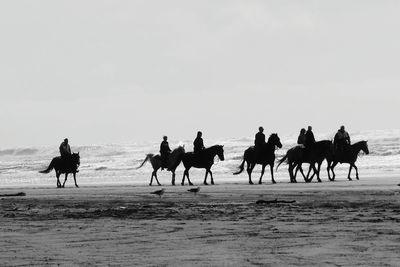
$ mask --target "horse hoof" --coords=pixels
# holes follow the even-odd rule
[[[248,182],[250,183],[248,184],[253,185],[253,182],[251,181]]]
[[[318,183],[321,183],[323,181],[319,180],[318,179]]]
[[[353,181],[352,180],[349,176],[348,179],[349,181]]]
[[[275,180],[274,182],[273,180],[272,184],[276,184]]]
[[[190,186],[193,186],[193,183],[189,183]]]
[[[172,183],[172,186],[175,186],[175,183]]]
[[[258,184],[261,185],[262,183],[263,182],[259,181]]]
[[[182,186],[184,186],[184,183],[181,183]]]
[[[78,184],[77,186],[76,184],[76,188],[79,188]]]
[[[202,183],[205,185],[208,185],[208,183],[206,182]]]

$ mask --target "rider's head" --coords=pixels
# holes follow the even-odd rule
[[[167,136],[163,136],[163,140],[166,141],[167,141],[168,137]]]
[[[264,128],[260,126],[259,128],[259,132],[263,132],[264,130]]]
[[[197,137],[202,137],[202,132],[200,131],[197,132]]]
[[[308,131],[312,131],[312,126],[308,126]]]
[[[306,132],[305,128],[302,128],[300,132],[300,134],[304,134]]]
[[[341,129],[339,130],[344,132],[345,130],[345,126],[342,125],[340,128]]]
[[[68,143],[68,138],[65,138],[64,141],[67,145]]]

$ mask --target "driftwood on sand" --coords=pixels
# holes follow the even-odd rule
[[[9,197],[22,196],[26,196],[26,193],[22,192],[18,192],[20,193],[8,194],[0,194],[0,197]]]
[[[273,200],[258,200],[257,199],[256,204],[289,204],[294,203],[297,201],[293,200],[288,201],[275,199]]]

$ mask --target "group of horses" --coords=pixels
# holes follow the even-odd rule
[[[284,161],[289,165],[288,170],[290,178],[290,182],[295,183],[297,174],[300,171],[305,181],[309,184],[316,175],[318,182],[321,182],[320,175],[321,166],[323,161],[327,160],[327,167],[328,177],[330,181],[334,181],[335,177],[334,167],[339,163],[346,163],[350,164],[348,179],[351,180],[351,172],[353,168],[356,170],[356,179],[359,180],[358,169],[355,164],[359,154],[362,150],[365,154],[369,154],[367,141],[361,141],[354,144],[350,145],[339,153],[335,148],[331,140],[324,140],[315,143],[307,148],[302,145],[298,145],[288,150],[283,158],[278,161],[277,169]],[[222,145],[214,145],[197,153],[191,152],[185,152],[184,146],[180,146],[172,151],[167,160],[167,170],[172,172],[172,185],[175,185],[176,170],[182,161],[185,169],[183,175],[181,185],[185,185],[185,179],[187,178],[189,185],[193,185],[189,177],[189,171],[192,167],[206,170],[205,176],[203,184],[207,185],[207,178],[209,174],[211,179],[211,184],[214,184],[213,174],[211,170],[216,156],[222,161],[224,161],[224,149]],[[242,173],[246,163],[249,182],[249,184],[253,184],[251,176],[254,168],[258,163],[262,166],[261,175],[258,183],[262,185],[262,180],[266,166],[270,167],[272,183],[276,183],[274,176],[274,169],[276,157],[275,152],[277,148],[282,148],[282,144],[277,133],[272,133],[269,137],[267,142],[256,152],[255,147],[251,146],[244,151],[243,160],[237,172],[233,173],[235,175]],[[59,157],[53,159],[48,168],[40,173],[48,173],[54,168],[56,171],[57,183],[57,187],[64,187],[67,179],[68,173],[73,173],[76,188],[77,187],[76,176],[80,162],[79,153],[73,153],[68,162],[64,161]],[[149,185],[153,185],[153,178],[160,185],[157,175],[158,170],[163,167],[163,162],[160,155],[151,154],[147,154],[144,160],[136,169],[142,168],[147,161],[151,163],[153,170]],[[301,165],[308,162],[309,169],[306,176]],[[63,184],[60,183],[59,178],[62,173],[65,173],[65,179]],[[314,172],[310,177],[311,171]]]
[[[358,169],[355,163],[361,150],[366,154],[369,154],[367,141],[362,141],[355,143],[339,153],[334,148],[332,141],[328,140],[324,140],[315,143],[307,148],[301,145],[296,146],[288,150],[285,156],[278,161],[277,169],[282,163],[286,162],[289,166],[288,170],[290,178],[290,182],[297,183],[296,177],[299,170],[305,180],[308,184],[316,175],[318,182],[321,182],[320,175],[321,166],[323,161],[327,160],[327,167],[328,177],[330,181],[335,181],[335,175],[334,169],[338,163],[346,163],[350,164],[348,179],[351,180],[351,172],[353,168],[356,170],[356,179],[359,179]],[[196,154],[192,152],[185,153],[184,147],[181,146],[172,151],[168,161],[168,170],[172,172],[172,185],[175,185],[175,172],[181,161],[185,169],[181,185],[185,184],[185,178],[187,178],[190,186],[192,184],[189,178],[189,171],[192,167],[206,169],[205,177],[203,183],[207,186],[207,178],[209,173],[211,177],[211,184],[214,184],[213,176],[211,170],[216,154],[222,162],[224,158],[223,146],[217,145],[206,149],[200,153]],[[271,177],[272,183],[275,184],[274,173],[275,160],[276,160],[275,152],[277,148],[283,148],[278,134],[274,133],[269,136],[268,140],[256,154],[254,145],[248,148],[244,151],[243,160],[237,172],[233,173],[235,175],[242,173],[247,163],[247,171],[249,180],[249,184],[254,184],[251,177],[254,167],[259,163],[262,167],[258,184],[262,184],[262,179],[264,175],[266,166],[270,166]],[[137,169],[141,168],[149,160],[153,169],[149,185],[153,185],[153,177],[160,186],[156,172],[162,167],[161,155],[147,154],[145,159]],[[309,169],[306,176],[301,165],[308,162]],[[314,172],[310,177],[311,171]]]

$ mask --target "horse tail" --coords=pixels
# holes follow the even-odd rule
[[[46,174],[51,172],[54,167],[54,159],[53,159],[50,164],[46,170],[40,171],[38,172],[41,173]]]
[[[278,166],[277,164],[276,170],[278,170],[279,166],[284,162],[287,160],[288,156],[287,153],[283,158],[278,161]]]
[[[238,171],[234,173],[233,174],[233,175],[237,175],[243,172],[244,168],[245,160],[244,158],[240,166],[239,167],[239,171]]]
[[[153,154],[147,154],[145,159],[144,160],[141,164],[141,165],[136,168],[137,169],[141,169],[139,168],[143,167],[144,164],[153,157]]]

